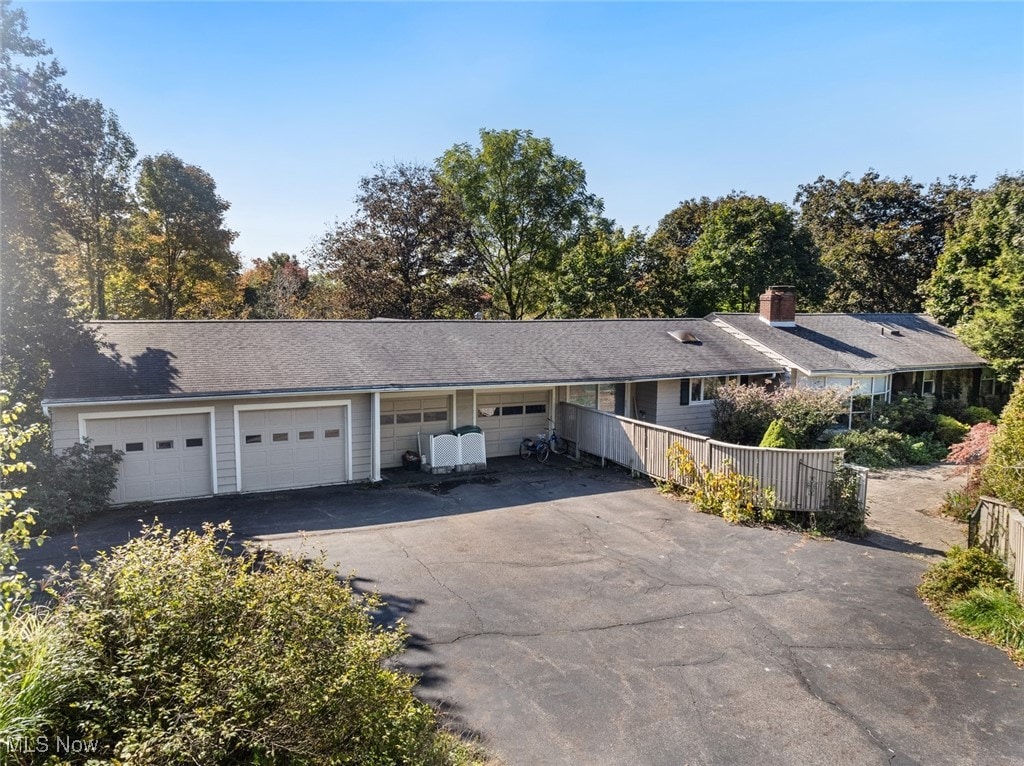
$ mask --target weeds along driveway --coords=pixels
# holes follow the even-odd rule
[[[422,676],[421,695],[443,705],[509,764],[1024,764],[1024,674],[997,650],[952,634],[931,615],[914,594],[924,563],[906,555],[860,544],[811,540],[790,532],[735,527],[696,512],[617,472],[554,468],[500,476],[496,484],[465,484],[438,495],[419,489],[389,490],[407,504],[433,506],[438,514],[416,521],[320,532],[304,543],[322,548],[342,572],[357,571],[360,587],[379,590],[391,604],[390,617],[406,619],[414,638],[402,664]],[[293,550],[304,542],[295,534],[265,536],[274,547]]]
[[[810,540],[791,532],[737,527],[698,513],[617,471],[575,468],[564,461],[543,467],[515,460],[498,462],[499,472],[464,483],[373,489],[337,488],[268,496],[230,497],[108,513],[73,535],[59,535],[24,557],[29,566],[53,563],[122,541],[154,514],[174,528],[231,518],[237,533],[283,550],[323,550],[342,573],[357,572],[357,588],[378,590],[390,604],[387,618],[404,618],[414,638],[402,664],[422,677],[420,694],[447,707],[454,718],[510,765],[561,764],[1001,764],[1024,764],[1024,675],[999,651],[948,632],[919,601],[914,590],[926,563],[918,558],[864,544]]]

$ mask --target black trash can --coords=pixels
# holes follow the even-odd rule
[[[466,425],[451,430],[451,434],[458,436],[470,433],[482,433],[482,429],[480,427],[473,425]]]

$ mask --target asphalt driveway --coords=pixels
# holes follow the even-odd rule
[[[237,532],[283,550],[323,550],[342,573],[356,572],[358,588],[379,590],[390,604],[388,618],[404,618],[414,637],[402,664],[422,676],[421,695],[440,704],[508,764],[1024,764],[1024,675],[1000,651],[948,632],[913,593],[925,563],[916,557],[863,544],[811,540],[791,532],[737,527],[698,513],[619,472],[560,464],[542,467],[515,462],[472,482],[377,489],[349,488],[161,506],[156,513],[173,526],[231,517]],[[88,525],[76,537],[58,536],[30,558],[59,560],[75,545],[83,552],[121,540],[143,515],[120,510]]]

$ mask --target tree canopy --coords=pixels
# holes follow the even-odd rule
[[[602,210],[602,201],[587,190],[585,171],[579,161],[555,153],[550,139],[535,137],[529,130],[480,130],[480,147],[457,143],[438,159],[440,179],[446,191],[458,200],[468,226],[467,251],[480,265],[486,289],[492,294],[492,312],[500,318],[519,319],[547,313],[551,276],[556,272],[563,256],[576,244],[593,216]]]
[[[976,352],[988,359],[1003,380],[1014,381],[1024,366],[1024,173],[1000,176],[991,188],[976,197],[968,214],[953,229],[925,290],[928,310],[942,323],[956,327],[959,334]]]
[[[899,180],[885,178],[872,169],[857,180],[846,174],[837,180],[820,177],[812,183],[801,185],[795,199],[800,208],[800,224],[807,229],[820,252],[821,262],[833,275],[822,304],[825,311],[880,312],[915,312],[923,309],[919,288],[929,278],[943,244],[946,225],[952,212],[939,202],[959,198],[939,184],[932,194],[925,193],[923,185],[906,178]],[[951,185],[957,189],[972,179],[952,178]]]
[[[466,246],[466,227],[457,199],[443,192],[434,169],[417,164],[397,163],[391,166],[378,166],[374,173],[361,179],[356,199],[357,211],[349,221],[339,224],[322,238],[316,252],[316,261],[339,284],[339,313],[358,318],[385,317],[411,319],[442,317],[469,317],[480,308],[480,288],[477,279],[474,254]]]

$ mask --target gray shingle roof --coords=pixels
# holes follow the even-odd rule
[[[724,313],[711,315],[774,351],[797,366],[811,373],[837,372],[848,373],[882,373],[909,370],[978,367],[986,362],[972,352],[949,330],[923,314],[797,314],[795,328],[771,327],[755,314],[734,314]]]
[[[781,367],[751,347],[703,319],[634,319],[630,320],[469,321],[116,321],[93,323],[104,346],[101,351],[82,354],[56,369],[46,393],[47,403],[263,393],[541,383],[600,382],[782,371]],[[693,332],[702,342],[698,345],[681,343],[668,336],[669,331]]]

